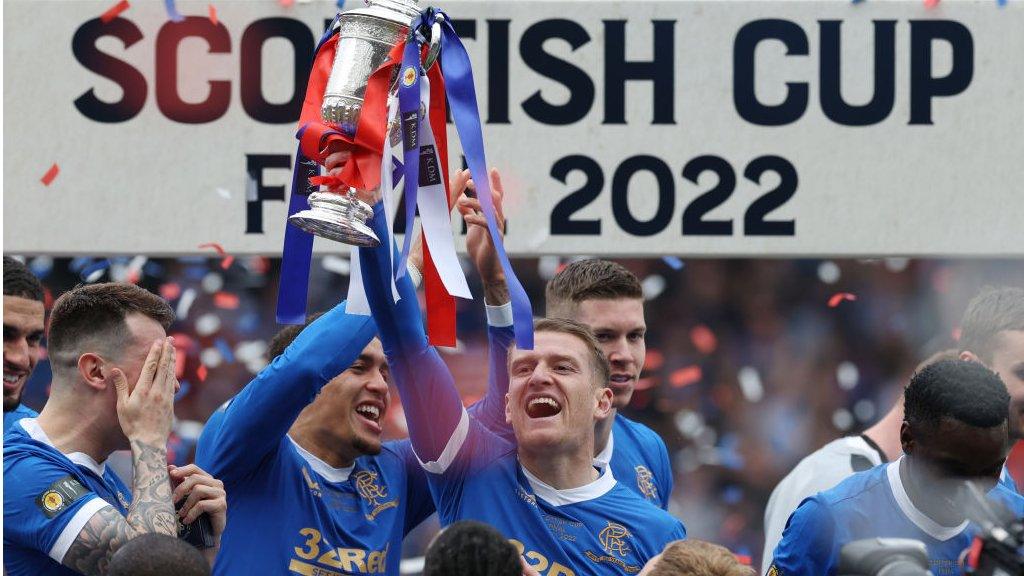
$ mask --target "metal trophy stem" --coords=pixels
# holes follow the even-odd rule
[[[321,112],[323,121],[351,137],[355,134],[369,77],[386,59],[390,51],[409,33],[409,24],[420,12],[417,0],[365,0],[366,7],[342,13],[338,20],[337,50],[325,91]],[[356,197],[354,189],[343,195],[322,190],[309,195],[310,209],[295,214],[288,219],[290,223],[312,234],[356,246],[378,246],[380,241],[365,222],[372,214],[372,208]],[[437,58],[440,46],[440,26],[436,23],[432,30],[431,44],[425,65],[428,70]],[[396,87],[397,67],[392,82],[392,88]]]

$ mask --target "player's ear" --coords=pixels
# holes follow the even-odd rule
[[[965,350],[960,353],[958,357],[959,360],[975,362],[982,363],[978,356],[969,350]]]
[[[611,415],[613,395],[611,389],[606,387],[601,387],[596,389],[596,402],[594,412],[595,419],[599,421],[605,419]]]
[[[908,455],[912,453],[915,447],[916,443],[908,423],[904,421],[901,427],[900,436],[903,452]]]
[[[108,388],[110,384],[108,381],[109,373],[109,368],[103,358],[93,353],[85,353],[78,357],[77,368],[81,378],[89,387],[98,390],[104,390]]]
[[[511,407],[510,396],[507,392],[504,397],[505,401],[505,423],[511,425],[512,421]]]

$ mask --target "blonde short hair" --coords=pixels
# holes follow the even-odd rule
[[[676,541],[667,545],[653,569],[649,572],[650,576],[755,576],[755,572],[751,567],[742,565],[736,557],[724,547],[704,541],[691,540]]]

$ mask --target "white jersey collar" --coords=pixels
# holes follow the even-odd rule
[[[616,482],[611,472],[611,468],[606,466],[600,473],[599,477],[591,483],[575,488],[559,490],[545,483],[525,469],[520,462],[519,467],[529,483],[535,495],[550,504],[556,507],[595,499],[604,495],[614,487]]]
[[[288,435],[287,437],[291,442],[302,459],[306,461],[315,472],[329,482],[335,483],[347,481],[355,465],[354,463],[348,467],[336,468],[331,466],[303,448]]]
[[[907,518],[919,528],[933,538],[939,541],[946,541],[960,534],[970,523],[966,520],[956,527],[948,527],[940,525],[914,506],[903,484],[899,470],[900,465],[904,457],[886,465],[886,472],[892,493],[900,509]]]
[[[608,466],[611,460],[614,448],[614,428],[609,433],[608,439],[606,445],[599,454],[597,454],[593,461],[595,466],[602,469]]]
[[[105,461],[101,463],[96,462],[91,456],[82,452],[61,453],[75,464],[90,470],[99,477],[103,477],[105,470]],[[47,445],[60,452],[37,422],[37,418],[25,418],[17,421],[32,439]]]

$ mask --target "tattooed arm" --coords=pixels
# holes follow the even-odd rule
[[[63,564],[87,575],[105,574],[111,557],[120,546],[136,536],[146,533],[156,533],[177,536],[177,524],[166,461],[166,445],[173,418],[173,396],[178,386],[174,375],[175,367],[173,339],[153,342],[139,379],[131,392],[122,370],[114,367],[109,375],[117,394],[117,416],[123,432],[130,442],[133,458],[134,474],[132,503],[125,518],[113,507],[105,507],[96,512],[81,530],[62,560]]]
[[[105,574],[111,557],[118,548],[136,536],[147,533],[156,533],[177,536],[177,520],[171,497],[171,492],[166,463],[166,447],[148,445],[133,440],[132,447],[134,470],[133,499],[126,519],[111,505],[98,510],[82,529],[64,557],[63,564],[83,574],[94,575]]]

